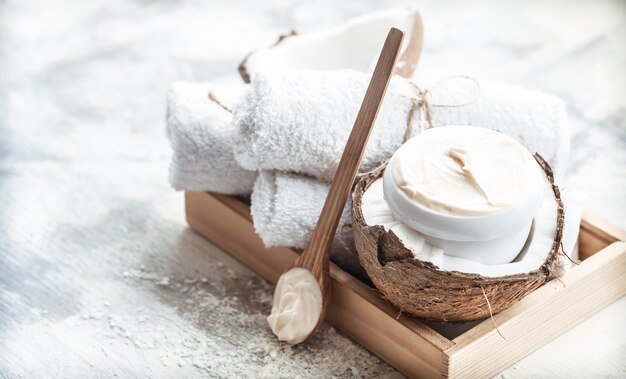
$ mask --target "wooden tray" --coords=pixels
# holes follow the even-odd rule
[[[495,323],[506,339],[501,338],[490,319],[483,321],[457,337],[449,340],[418,319],[399,314],[398,310],[381,298],[376,290],[364,284],[335,265],[331,264],[332,298],[326,320],[360,343],[394,367],[410,377],[453,378],[482,377],[496,374],[617,299],[626,294],[626,232],[610,225],[593,216],[584,214],[579,240],[581,264],[536,290],[508,309],[494,316]],[[270,282],[275,283],[282,272],[298,255],[297,251],[282,247],[266,249],[254,230],[248,205],[234,197],[202,192],[189,192],[185,194],[187,221],[191,227],[232,255]]]

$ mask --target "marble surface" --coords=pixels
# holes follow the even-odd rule
[[[334,24],[352,16],[391,5],[391,1],[340,2],[288,0],[214,2],[184,1],[50,1],[0,0],[0,377],[398,377],[390,367],[327,325],[309,344],[291,349],[275,342],[263,318],[269,311],[272,287],[217,248],[188,229],[184,220],[182,194],[171,190],[167,182],[169,150],[164,128],[164,94],[173,80],[234,82],[238,60],[255,47],[267,44],[292,27],[303,32]],[[427,36],[419,76],[428,79],[458,73],[534,87],[560,95],[567,102],[572,134],[571,164],[565,186],[586,191],[589,209],[626,228],[626,38],[626,4],[621,1],[490,1],[413,2],[423,13]],[[626,298],[621,299],[503,372],[502,377],[582,377],[626,375]]]

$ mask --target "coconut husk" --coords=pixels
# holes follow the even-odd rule
[[[239,65],[238,67],[238,71],[241,77],[245,83],[249,84],[251,80],[250,74],[247,68],[247,62],[250,56],[256,52],[252,52],[247,54]],[[297,33],[295,30],[291,30],[290,32],[286,34],[280,35],[275,43],[269,47],[274,47],[280,44],[284,40],[289,37],[297,35]]]
[[[551,279],[556,271],[556,266],[564,229],[564,210],[559,188],[555,185],[552,169],[539,154],[535,154],[535,158],[545,173],[557,204],[556,229],[552,245],[543,264],[537,269],[527,273],[496,277],[486,277],[479,274],[440,270],[434,264],[416,259],[413,254],[401,241],[393,231],[387,231],[380,225],[366,225],[361,207],[363,195],[372,183],[381,176],[383,172],[375,172],[359,181],[353,194],[353,206],[352,210],[354,238],[360,262],[364,268],[381,295],[401,311],[414,316],[432,320],[453,322],[475,320],[488,317],[509,307],[531,292]]]

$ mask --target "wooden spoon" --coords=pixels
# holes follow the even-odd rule
[[[317,324],[305,339],[310,338],[319,328],[323,322],[331,298],[330,283],[329,258],[331,246],[341,215],[359,169],[364,152],[375,121],[396,64],[403,38],[403,32],[395,28],[391,28],[386,39],[350,135],[343,153],[320,216],[307,247],[290,268],[283,273],[297,267],[309,270],[318,282],[322,296],[322,307]]]

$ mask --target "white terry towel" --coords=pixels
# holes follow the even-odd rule
[[[260,171],[251,196],[251,211],[256,232],[261,238],[266,246],[287,246],[302,249],[306,247],[317,222],[330,187],[327,183],[320,182],[310,177],[289,173],[270,171]],[[341,217],[338,230],[331,249],[331,260],[348,272],[360,278],[368,278],[358,260],[350,228],[341,228],[341,225],[351,224],[351,202],[349,199]]]
[[[241,100],[235,105],[233,121],[237,130],[236,159],[243,167],[253,170],[260,169],[290,171],[321,177],[332,177],[337,166],[369,81],[369,74],[346,70],[325,72],[296,70],[277,73],[258,74],[252,78],[251,86]],[[433,89],[433,103],[457,104],[476,99],[466,106],[451,108],[433,107],[433,122],[435,126],[466,124],[496,129],[517,139],[532,152],[539,152],[551,164],[558,179],[565,169],[569,151],[569,139],[564,104],[557,98],[543,93],[500,84],[482,83],[477,97],[470,91],[477,91],[475,86],[470,80],[450,79]],[[361,170],[368,170],[390,157],[403,141],[409,115],[414,103],[409,96],[415,92],[408,80],[394,76],[390,84],[365,153]],[[413,117],[413,135],[419,131],[418,117]],[[465,88],[459,89],[459,83]]]
[[[231,122],[232,114],[217,103],[209,99],[209,90],[222,105],[229,107],[243,92],[243,86],[233,87],[223,87],[206,84],[177,83],[172,86],[167,98],[167,131],[173,151],[169,175],[170,184],[177,190],[200,191],[209,191],[238,195],[249,194],[256,178],[256,172],[244,169],[234,160],[233,147],[235,131]]]
[[[259,175],[254,185],[251,197],[251,212],[255,229],[266,246],[287,246],[297,248],[305,248],[318,219],[330,187],[328,184],[316,180],[310,177],[288,173],[262,170]],[[351,224],[350,201],[348,201],[340,220],[340,224]]]

